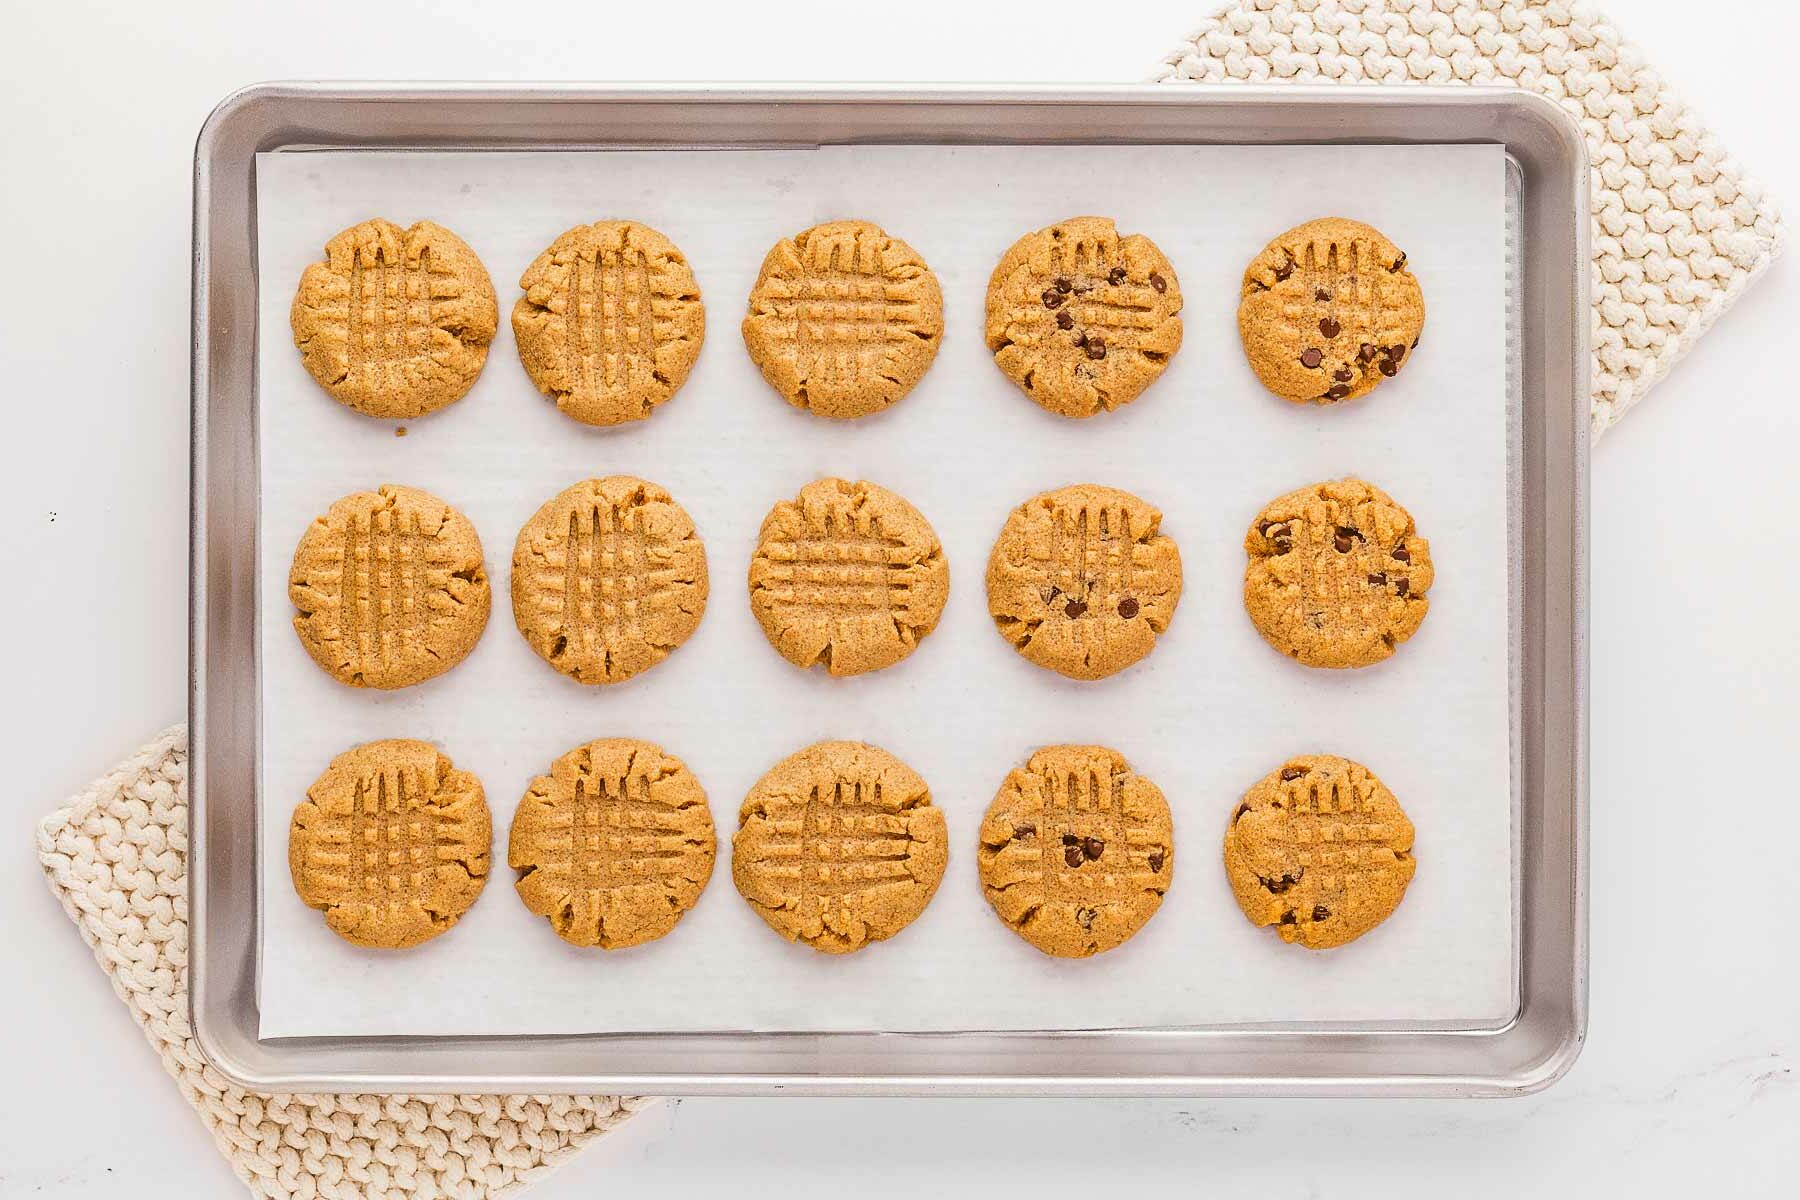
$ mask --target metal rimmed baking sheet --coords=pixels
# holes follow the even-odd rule
[[[1579,802],[1578,609],[1555,589],[1578,601],[1580,428],[1575,413],[1581,326],[1551,319],[1580,309],[1578,155],[1551,112],[1519,97],[1381,92],[1331,106],[1314,94],[1173,96],[1153,89],[821,92],[692,97],[653,88],[611,94],[490,90],[320,93],[279,89],[248,94],[209,125],[197,179],[196,570],[196,872],[196,1027],[227,1069],[250,1080],[307,1079],[339,1086],[450,1087],[449,1064],[481,1064],[478,1086],[547,1091],[630,1085],[665,1090],[1069,1090],[1466,1091],[1528,1086],[1557,1054],[1566,1055],[1579,1027]],[[235,522],[255,510],[255,480],[225,468],[254,410],[213,403],[247,347],[225,341],[227,312],[242,317],[248,257],[232,261],[238,230],[217,203],[226,163],[247,146],[440,146],[809,144],[876,140],[928,144],[950,141],[1483,141],[1503,143],[1519,172],[1523,238],[1519,288],[1526,297],[1520,368],[1521,619],[1520,623],[1519,1016],[1481,1028],[1360,1027],[1011,1034],[597,1035],[563,1038],[257,1040],[253,949],[224,936],[254,851],[235,842],[247,813],[216,801],[221,779],[255,785],[240,756],[255,758],[254,721],[244,728],[243,658],[217,653],[254,623],[241,601],[256,590],[232,563],[231,539],[255,535]],[[1545,488],[1550,463],[1560,462],[1557,489]],[[231,146],[223,133],[256,135]]]

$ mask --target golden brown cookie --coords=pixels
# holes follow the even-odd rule
[[[991,553],[987,574],[989,610],[1000,632],[1030,661],[1074,679],[1095,680],[1114,674],[1147,656],[1170,623],[1182,591],[1180,554],[1173,540],[1159,533],[1161,512],[1130,493],[1091,484],[1078,484],[1038,495],[1011,513]]]
[[[1283,940],[1319,950],[1343,945],[1372,930],[1397,908],[1414,873],[1413,828],[1395,797],[1367,767],[1335,755],[1293,757],[1250,789],[1234,811],[1223,843],[1226,874],[1242,911],[1255,926],[1275,926]]]
[[[902,398],[921,378],[936,355],[943,331],[942,298],[938,280],[911,246],[867,221],[839,221],[818,225],[777,243],[767,254],[750,296],[742,331],[749,354],[773,388],[792,404],[826,417],[855,418],[885,409]]]
[[[927,520],[903,497],[871,483],[824,478],[805,486],[794,501],[780,501],[765,518],[749,571],[750,605],[771,644],[789,661],[805,669],[822,662],[833,676],[849,676],[884,668],[905,659],[936,626],[948,597],[949,573],[940,542]]]
[[[1173,873],[1173,834],[1169,804],[1153,782],[1134,773],[1120,753],[1100,746],[1060,745],[1038,749],[1024,767],[1012,770],[989,806],[981,827],[977,864],[985,895],[997,915],[1025,940],[1043,952],[1058,957],[1084,957],[1111,949],[1131,938],[1158,910]]]
[[[643,419],[680,389],[699,353],[704,338],[704,307],[696,279],[681,252],[661,232],[633,221],[603,221],[568,229],[534,260],[519,281],[525,294],[516,302],[511,319],[520,358],[534,384],[566,414],[585,424],[607,426]]]
[[[1120,236],[1109,217],[1075,217],[1024,236],[1005,253],[992,274],[987,293],[986,342],[1000,368],[1039,405],[1062,416],[1082,418],[1121,407],[1137,398],[1161,373],[1182,342],[1181,294],[1174,271],[1158,247],[1145,235]]]
[[[1417,631],[1429,607],[1426,594],[1434,579],[1428,541],[1417,534],[1410,514],[1378,488],[1357,478],[1318,483],[1275,499],[1258,514],[1246,536],[1245,608],[1261,634],[1272,646],[1309,667],[1359,668],[1384,660]]]
[[[699,898],[713,871],[716,840],[704,790],[682,761],[649,741],[603,738],[578,747],[555,760],[549,774],[533,779],[513,819],[509,839],[508,864],[520,873],[515,889],[530,911],[546,918],[559,937],[575,945],[616,949],[655,940],[670,931]]]
[[[847,953],[897,934],[923,911],[942,879],[948,855],[946,824],[923,779],[885,750],[858,742],[819,742],[783,760],[758,781],[744,801],[733,845],[732,867],[735,885],[759,916],[784,937],[827,953]]]
[[[693,633],[704,611],[708,590],[705,549],[688,514],[662,488],[640,479],[619,475],[577,483],[546,502],[519,532],[514,551],[511,590],[516,625],[535,652],[562,673],[586,684],[618,683],[658,664]]]
[[[357,411],[380,418],[416,418],[451,404],[467,393],[482,369],[498,321],[497,302],[489,275],[476,254],[455,234],[427,220],[406,228],[375,218],[342,231],[326,244],[326,261],[312,263],[304,270],[290,313],[291,331],[309,372],[336,400]]]
[[[328,928],[358,946],[395,949],[417,945],[453,927],[480,895],[490,864],[491,820],[480,781],[424,741],[391,738],[362,745],[336,756],[293,812],[289,830],[289,865],[294,888],[305,905],[325,913]]]
[[[473,649],[488,621],[491,599],[479,536],[468,518],[439,498],[415,488],[384,484],[377,492],[359,492],[338,500],[308,527],[296,550],[289,575],[289,596],[297,612],[292,622],[303,646],[319,666],[350,686],[390,689],[411,685],[450,670]]]
[[[1346,218],[1330,217],[1307,222],[1275,238],[1251,261],[1243,276],[1238,319],[1243,345],[1252,368],[1270,391],[1289,401],[1327,403],[1360,397],[1399,370],[1418,341],[1425,314],[1421,287],[1406,265],[1406,255],[1374,228]]]

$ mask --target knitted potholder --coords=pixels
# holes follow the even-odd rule
[[[1597,436],[1624,416],[1778,254],[1784,234],[1778,212],[1696,117],[1594,7],[1564,0],[1236,0],[1205,23],[1164,63],[1161,81],[1516,85],[1552,97],[1580,121],[1589,148],[1592,221],[1592,433]]]
[[[205,1063],[189,1030],[187,989],[186,794],[186,728],[176,727],[159,736],[39,824],[38,857],[47,879],[189,1103],[196,1109],[235,1170],[256,1196],[289,1198],[484,1197],[502,1195],[572,1155],[583,1144],[619,1125],[647,1101],[631,1097],[458,1095],[430,1096],[333,1094],[258,1095],[230,1086]]]

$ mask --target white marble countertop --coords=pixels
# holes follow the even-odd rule
[[[743,1196],[775,1182],[787,1198],[1024,1192],[1044,1197],[1174,1185],[1218,1195],[1510,1196],[1554,1178],[1554,1193],[1793,1195],[1800,1172],[1800,902],[1786,893],[1800,822],[1788,770],[1800,708],[1800,541],[1795,532],[1800,405],[1789,363],[1800,317],[1800,277],[1783,262],[1596,453],[1592,481],[1592,1018],[1587,1052],[1566,1079],[1542,1095],[1517,1101],[691,1101],[661,1105],[587,1152],[532,1194]],[[243,1194],[40,882],[28,830],[39,816],[150,734],[184,715],[189,152],[209,106],[237,84],[274,77],[1127,80],[1140,77],[1208,7],[1208,0],[1144,0],[1132,6],[918,0],[853,19],[834,1],[639,5],[567,4],[555,20],[465,0],[387,6],[315,0],[298,17],[271,3],[128,7],[71,0],[10,9],[0,140],[6,270],[0,312],[11,452],[0,478],[8,560],[24,566],[0,596],[15,691],[4,721],[13,869],[0,877],[11,948],[0,1007],[0,1053],[16,1080],[0,1131],[0,1196],[231,1198]],[[1611,0],[1608,9],[1778,197],[1800,205],[1800,158],[1790,152],[1800,91],[1787,50],[1800,41],[1800,8],[1771,1]]]

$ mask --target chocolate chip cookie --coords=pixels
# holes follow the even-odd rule
[[[704,791],[682,761],[648,741],[617,738],[592,741],[563,755],[552,764],[549,774],[534,778],[520,803],[510,830],[508,862],[519,874],[515,888],[529,910],[547,920],[558,936],[575,945],[617,949],[652,941],[668,933],[699,898],[713,871],[716,841]]]
[[[566,414],[588,425],[610,426],[643,419],[681,388],[699,353],[704,337],[704,306],[694,274],[679,249],[659,231],[633,221],[608,220],[575,227],[563,233],[531,263],[519,281],[524,293],[513,308],[512,323],[520,358],[534,384]]]
[[[1246,533],[1245,608],[1268,643],[1306,666],[1352,669],[1380,662],[1417,631],[1429,608],[1427,593],[1434,579],[1428,541],[1417,534],[1411,515],[1381,489],[1356,478],[1318,483],[1283,495],[1265,506]]]
[[[1173,836],[1169,805],[1155,784],[1134,772],[1119,752],[1099,746],[1058,745],[1043,748],[1008,776],[987,811],[981,826],[977,865],[986,898],[998,916],[1021,937],[1044,953],[1059,957],[1084,957],[1115,948],[1133,936],[1157,912],[1173,875]]]
[[[535,652],[557,670],[585,684],[616,684],[660,663],[698,627],[706,605],[708,582],[705,550],[689,515],[664,489],[641,479],[621,475],[579,482],[547,501],[519,532],[514,551],[511,590],[515,624]]]
[[[772,387],[791,404],[830,418],[856,418],[885,409],[905,396],[918,382],[935,357],[944,331],[940,283],[914,248],[869,221],[838,221],[815,226],[777,243],[766,256],[750,297],[742,331],[748,352]]]
[[[397,950],[424,942],[450,929],[478,898],[490,867],[491,820],[480,781],[422,740],[392,739],[363,744],[335,757],[291,816],[288,848],[291,879],[302,902],[325,914],[327,926],[353,945]]]
[[[987,293],[986,342],[1001,370],[1042,407],[1066,417],[1084,418],[1131,403],[1159,376],[1182,341],[1182,298],[1174,270],[1158,247],[1144,234],[1120,236],[1111,218],[1073,217],[1024,236],[1007,251],[993,271]]]
[[[826,953],[848,953],[897,933],[922,913],[941,881],[948,857],[946,824],[923,779],[892,754],[864,743],[840,741],[817,743],[781,761],[756,784],[743,803],[733,846],[732,874],[739,891],[757,914],[782,936]]]
[[[1182,593],[1181,555],[1172,539],[1159,533],[1161,513],[1129,492],[1083,483],[1036,496],[1011,513],[990,555],[987,576],[989,611],[999,631],[1027,660],[1074,679],[1095,680],[1114,674],[1146,656],[1169,625]]]
[[[1223,843],[1227,877],[1242,911],[1254,925],[1275,927],[1283,940],[1319,950],[1344,945],[1368,932],[1396,911],[1414,874],[1413,828],[1396,798],[1366,766],[1332,754],[1294,757],[1249,789],[1233,812]]]
[[[1422,292],[1403,252],[1373,227],[1346,218],[1330,217],[1307,222],[1276,237],[1251,261],[1243,276],[1238,319],[1243,345],[1252,368],[1270,391],[1289,401],[1327,404],[1362,396],[1399,372],[1418,343],[1425,315]]]
[[[292,624],[305,650],[322,669],[347,685],[383,689],[406,687],[448,671],[470,652],[482,634],[490,613],[491,596],[479,535],[466,517],[442,500],[419,489],[386,484],[374,492],[359,492],[338,500],[309,526],[296,549],[289,575],[289,597],[296,611]]]
[[[497,300],[488,273],[476,254],[451,231],[425,220],[406,228],[374,218],[340,232],[327,243],[325,261],[311,264],[304,270],[290,313],[291,333],[308,371],[336,400],[359,412],[382,418],[413,418],[438,410],[465,396],[481,371],[498,322]]]
[[[830,674],[843,677],[880,669],[902,661],[936,627],[948,596],[949,573],[940,542],[924,516],[901,496],[871,483],[828,478],[809,483],[794,500],[778,502],[764,521],[749,573],[750,605],[771,644],[789,661],[805,669],[823,662]]]

